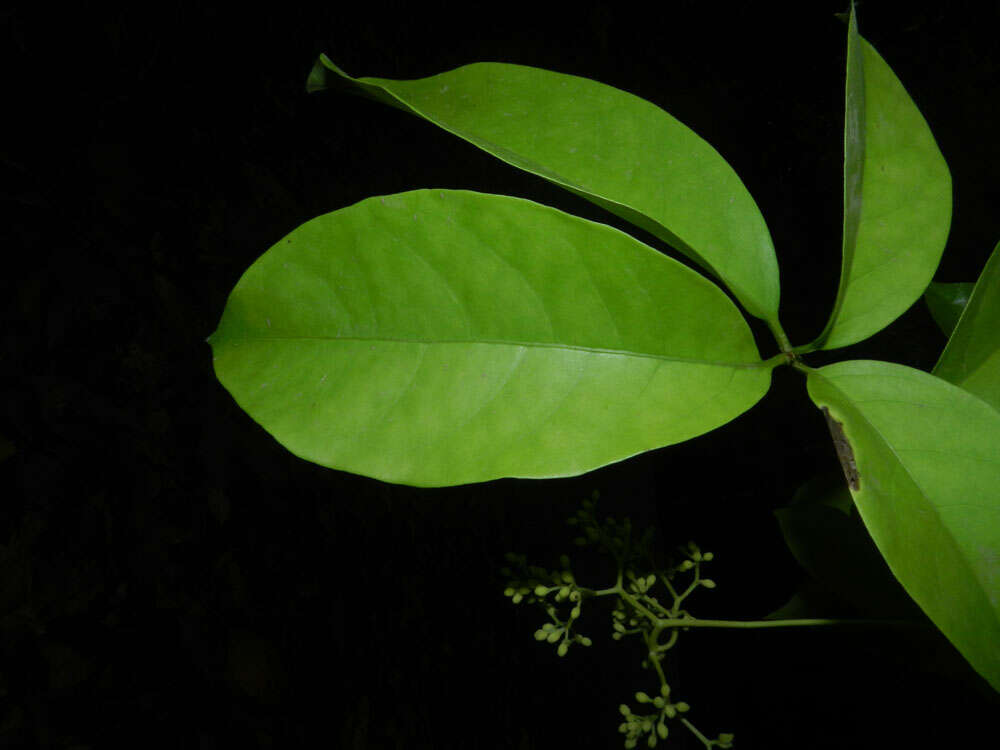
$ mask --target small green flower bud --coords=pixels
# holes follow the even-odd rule
[[[621,620],[625,619],[626,615],[624,611],[620,610],[614,610],[612,613],[613,618],[617,620]]]
[[[661,697],[668,698],[670,694],[670,688],[667,684],[662,684],[660,690]]]
[[[569,595],[570,601],[578,602],[582,599],[580,592],[574,589]]]
[[[690,707],[687,703],[682,701],[675,704],[676,710],[682,713],[689,711]]]
[[[619,711],[623,716],[628,717],[630,716],[631,712],[629,708],[626,704],[619,704]]]
[[[650,732],[653,725],[651,719],[644,719],[641,724],[641,728],[643,732]]]
[[[699,583],[705,587],[711,589],[716,587],[716,583],[711,579],[704,579]]]
[[[561,636],[561,629],[556,629],[549,632],[547,636],[547,642],[554,644],[559,640]]]
[[[666,739],[668,735],[668,728],[662,721],[657,724],[657,733],[661,739]]]
[[[619,725],[618,730],[621,733],[627,733],[629,730],[629,724],[626,722],[624,722]]]
[[[657,742],[657,736],[651,733],[647,740],[648,747],[652,748],[656,746]]]
[[[623,634],[620,632],[616,632],[612,634],[612,636],[613,640],[617,641],[622,639]]]
[[[592,645],[592,640],[588,637],[584,636],[580,636],[579,641],[583,646],[588,647]]]
[[[732,748],[732,744],[734,739],[734,734],[730,733],[721,733],[718,737],[716,742],[719,747],[725,749]]]
[[[536,641],[542,641],[546,639],[548,635],[546,631],[539,629],[534,632],[534,637]]]
[[[640,703],[649,703],[651,699],[646,693],[642,691],[638,691],[635,695],[635,700]]]
[[[633,738],[630,738],[625,741],[624,746],[625,750],[631,750],[636,747],[637,740]]]
[[[569,646],[568,642],[564,642],[560,644],[557,650],[557,654],[561,657],[565,656],[568,651]]]
[[[707,552],[703,553],[702,558],[705,561],[710,561],[714,559],[714,554],[711,552]]]
[[[645,581],[646,589],[651,588],[656,582],[656,578],[655,574],[651,574],[647,576]]]
[[[673,705],[667,704],[664,708],[664,712],[667,717],[671,719],[675,718],[677,712]]]
[[[542,585],[539,585],[535,587],[534,591],[534,595],[543,597],[551,590],[550,588]]]
[[[664,698],[657,696],[653,699],[653,703],[656,708],[662,709],[665,704]]]
[[[564,583],[573,583],[573,578],[571,572],[565,571],[561,573],[561,578]]]
[[[563,586],[565,587],[561,587],[555,597],[556,601],[561,601],[565,600],[568,596],[570,592],[570,588]]]
[[[512,602],[515,604],[520,603],[521,600],[522,602],[523,596],[519,593],[514,593],[512,597]]]
[[[575,619],[579,617],[580,615],[580,608],[581,607],[577,606],[571,610],[570,615],[571,619]]]
[[[618,634],[624,633],[625,629],[624,625],[619,622],[615,622],[613,624],[613,628]]]
[[[690,560],[683,560],[676,568],[681,571],[685,571],[689,570],[694,567],[694,563]]]

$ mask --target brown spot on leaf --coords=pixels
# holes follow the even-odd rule
[[[834,445],[850,490],[856,491],[860,490],[860,478],[853,450],[844,432],[842,423],[833,417],[826,406],[821,407],[827,423]]]

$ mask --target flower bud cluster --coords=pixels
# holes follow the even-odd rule
[[[536,566],[527,566],[524,556],[512,554],[506,556],[507,560],[516,565],[530,577],[511,581],[503,593],[516,604],[522,602],[542,604],[551,621],[534,632],[535,641],[557,644],[557,655],[561,657],[566,655],[571,644],[578,643],[586,647],[592,645],[592,639],[570,631],[581,614],[582,594],[573,577],[568,556],[564,555],[560,557],[561,570],[551,572]],[[570,604],[568,616],[560,617],[557,604]],[[506,577],[513,573],[508,567],[501,570]]]
[[[635,694],[635,699],[638,703],[651,704],[656,712],[649,714],[636,714],[624,703],[618,707],[625,720],[619,726],[619,732],[626,735],[624,746],[627,750],[635,748],[645,735],[645,744],[650,748],[655,747],[658,741],[667,739],[669,731],[666,721],[673,718],[680,713],[686,713],[690,708],[685,702],[669,703],[670,687],[663,683],[658,696],[651,698],[647,693],[640,691]]]
[[[639,540],[633,538],[630,519],[620,523],[609,517],[599,524],[595,511],[596,494],[566,523],[578,527],[580,534],[575,540],[578,546],[595,546],[610,554],[618,563],[618,582],[612,587],[600,591],[578,586],[567,555],[560,556],[560,569],[551,571],[527,563],[525,556],[509,553],[505,559],[519,570],[519,577],[513,578],[510,567],[501,570],[510,580],[504,592],[515,604],[523,602],[541,605],[550,619],[534,632],[535,641],[556,645],[558,656],[566,656],[571,644],[592,645],[591,638],[571,632],[581,615],[581,604],[586,597],[615,596],[612,618],[612,639],[620,640],[627,635],[640,634],[648,654],[642,663],[644,669],[655,669],[661,683],[660,694],[654,697],[640,691],[635,694],[635,700],[655,710],[649,714],[636,714],[624,703],[619,708],[625,720],[619,727],[628,750],[643,742],[651,749],[669,736],[668,722],[690,710],[686,702],[669,702],[670,690],[660,666],[665,654],[676,642],[679,632],[688,629],[681,623],[696,619],[681,607],[684,600],[699,587],[715,588],[715,581],[701,577],[701,565],[714,557],[711,552],[704,552],[692,541],[679,548],[679,561],[664,569],[654,564],[651,547],[652,529],[648,529]],[[732,748],[732,734],[720,734],[716,740],[708,740],[685,719],[684,723],[707,747]],[[640,573],[639,562],[651,564],[655,572]],[[662,603],[653,593],[658,586],[668,604]],[[658,642],[659,634],[669,631],[669,638],[663,643]],[[683,572],[688,582],[684,586],[676,581]]]

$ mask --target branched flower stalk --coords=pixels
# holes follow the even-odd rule
[[[524,556],[510,553],[505,557],[517,570],[518,578],[510,568],[502,568],[502,574],[511,579],[504,593],[516,604],[524,602],[541,605],[549,619],[534,634],[535,640],[557,645],[557,654],[564,657],[572,644],[591,646],[592,639],[573,630],[580,615],[583,602],[596,597],[616,597],[612,617],[613,640],[636,634],[642,638],[647,654],[641,666],[656,670],[659,682],[655,697],[641,691],[635,693],[635,701],[653,710],[647,713],[636,713],[625,703],[618,708],[624,718],[618,729],[625,737],[624,748],[634,748],[643,740],[650,749],[669,736],[668,721],[677,720],[709,749],[733,747],[733,734],[723,733],[709,740],[685,716],[691,707],[684,701],[671,702],[671,689],[666,680],[661,663],[668,651],[676,645],[680,631],[698,621],[683,607],[685,600],[699,588],[715,588],[715,581],[701,576],[701,565],[714,559],[712,552],[702,552],[693,541],[678,549],[679,561],[664,569],[657,566],[652,554],[653,528],[647,529],[640,538],[634,539],[630,518],[620,523],[610,516],[600,523],[595,512],[596,492],[567,523],[578,528],[580,535],[574,540],[577,547],[593,546],[613,557],[617,564],[616,583],[608,588],[595,590],[578,585],[566,554],[560,557],[560,569],[555,571],[528,564]],[[664,603],[652,593],[658,583],[669,596],[669,604]],[[637,572],[646,563],[649,573]]]

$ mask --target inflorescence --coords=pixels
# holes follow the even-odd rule
[[[505,557],[517,572],[506,566],[501,572],[510,580],[504,592],[515,604],[524,603],[540,605],[550,619],[533,633],[536,641],[554,644],[559,657],[565,656],[572,645],[591,646],[592,639],[574,631],[585,600],[605,596],[615,597],[612,619],[612,637],[615,641],[631,635],[641,636],[647,651],[642,667],[655,669],[660,684],[654,698],[641,691],[635,693],[635,701],[653,711],[637,714],[625,703],[618,708],[624,719],[618,731],[625,735],[624,748],[634,748],[643,740],[650,749],[669,736],[668,721],[677,720],[702,741],[706,748],[733,748],[733,734],[724,733],[713,739],[706,738],[685,716],[690,707],[684,701],[670,702],[671,689],[665,678],[661,663],[666,653],[676,644],[679,632],[695,619],[682,606],[686,598],[699,588],[715,588],[715,581],[701,576],[701,565],[714,559],[712,552],[702,552],[693,541],[678,549],[678,561],[663,569],[656,565],[652,552],[653,528],[647,529],[641,538],[633,539],[631,521],[627,518],[621,523],[610,517],[599,523],[595,511],[597,492],[566,523],[577,528],[579,534],[573,542],[580,547],[591,546],[613,557],[617,564],[617,580],[613,587],[597,590],[580,586],[575,579],[567,554],[560,557],[560,569],[552,571],[527,563],[525,556],[509,553]],[[666,593],[670,604],[665,604],[653,593],[658,584]],[[635,572],[642,563],[653,571],[644,574]]]

